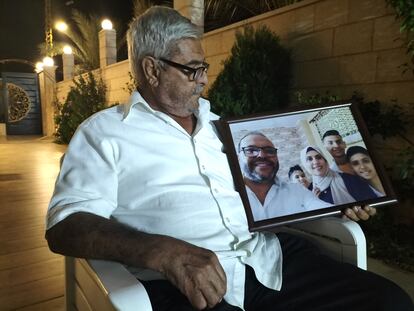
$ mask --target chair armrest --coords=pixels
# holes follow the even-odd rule
[[[122,264],[115,262],[99,260],[90,260],[68,257],[66,257],[66,310],[76,310],[80,309],[101,311],[106,310],[137,311],[135,310],[152,311],[152,306],[146,291],[141,282],[134,277]]]
[[[347,220],[337,217],[327,217],[315,220],[293,224],[285,227],[280,231],[286,231],[291,233],[300,235],[310,240],[320,248],[322,252],[341,261],[353,264],[366,271],[367,266],[366,245],[365,235],[359,225],[355,221]]]
[[[99,260],[88,260],[88,262],[97,275],[108,294],[108,296],[113,305],[116,310],[129,311],[129,310],[134,311],[138,310],[147,311],[152,311],[151,303],[148,295],[142,283],[133,276],[122,264],[115,262]]]

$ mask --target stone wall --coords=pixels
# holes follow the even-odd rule
[[[127,90],[127,84],[131,83],[129,75],[129,61],[125,60],[105,67],[104,68],[96,70],[93,72],[101,76],[107,88],[107,104],[110,105],[117,103],[126,103],[129,97],[129,93]],[[60,82],[56,84],[57,92],[56,92],[58,101],[62,103],[64,102],[70,89],[73,84],[72,80],[66,80]]]
[[[385,0],[306,0],[301,2],[245,20],[205,34],[202,44],[208,61],[211,65],[208,74],[210,85],[222,69],[222,62],[227,58],[234,43],[235,32],[248,24],[255,26],[265,24],[280,36],[283,44],[291,48],[294,62],[294,91],[303,91],[308,94],[317,92],[322,93],[329,92],[347,99],[354,91],[362,91],[367,100],[378,99],[382,101],[398,100],[401,105],[408,105],[414,102],[414,76],[408,71],[404,74],[399,66],[409,60],[405,53],[404,38],[399,32],[399,22],[395,20],[394,11],[386,6]],[[129,81],[129,61],[124,61],[102,68],[101,72],[108,88],[108,103],[125,102],[128,97],[126,86]],[[64,99],[68,88],[68,81],[57,83],[57,99]]]
[[[203,45],[207,56],[207,61],[211,63],[209,74],[210,86],[222,68],[221,62],[226,59],[233,44],[235,31],[247,24],[256,25],[263,24],[279,35],[284,45],[292,49],[294,64],[294,90],[304,91],[309,94],[317,92],[322,93],[329,92],[347,99],[355,91],[362,91],[368,100],[378,99],[384,101],[396,99],[404,106],[414,102],[414,77],[411,72],[402,73],[401,65],[409,60],[405,53],[404,37],[399,32],[399,21],[396,21],[393,9],[386,6],[385,0],[306,0],[296,4],[263,14],[247,20],[205,34]]]

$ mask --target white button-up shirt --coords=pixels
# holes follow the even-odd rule
[[[310,211],[333,206],[332,205],[319,199],[309,190],[299,183],[288,183],[281,181],[276,177],[275,182],[269,190],[267,194],[263,205],[252,190],[246,186],[246,190],[253,215],[254,220],[256,221],[294,214],[302,212]]]
[[[235,190],[226,155],[222,151],[222,145],[210,121],[217,117],[210,112],[210,103],[200,98],[195,132],[191,136],[168,115],[152,109],[138,92],[134,92],[129,103],[107,109],[92,116],[79,127],[67,149],[47,215],[47,228],[51,227],[69,215],[81,211],[96,214],[107,218],[112,217],[140,231],[171,236],[215,252],[227,275],[227,292],[224,298],[228,303],[243,308],[245,273],[245,264],[252,266],[259,281],[267,287],[279,290],[282,282],[282,261],[281,248],[277,237],[271,233],[250,233],[241,199]],[[128,267],[139,279],[154,279],[163,277],[151,271]]]

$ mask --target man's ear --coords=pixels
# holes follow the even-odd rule
[[[144,76],[149,85],[153,87],[157,87],[159,83],[159,76],[160,72],[158,64],[156,59],[150,56],[145,56],[147,57],[144,57],[141,63],[142,68]]]

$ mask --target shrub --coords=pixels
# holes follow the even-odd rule
[[[279,109],[288,105],[291,74],[291,64],[290,51],[281,45],[279,37],[265,26],[262,26],[255,30],[250,26],[246,26],[243,33],[239,32],[236,33],[236,41],[231,50],[231,55],[224,63],[224,67],[211,87],[208,93],[208,97],[212,103],[212,107],[214,112],[222,116],[236,116]]]
[[[93,74],[90,71],[85,78],[82,74],[78,79],[74,79],[74,84],[71,88],[64,104],[57,103],[57,113],[55,117],[56,130],[55,135],[57,143],[68,144],[78,126],[86,119],[93,114],[107,107],[105,105],[106,88],[102,79],[97,80]]]

